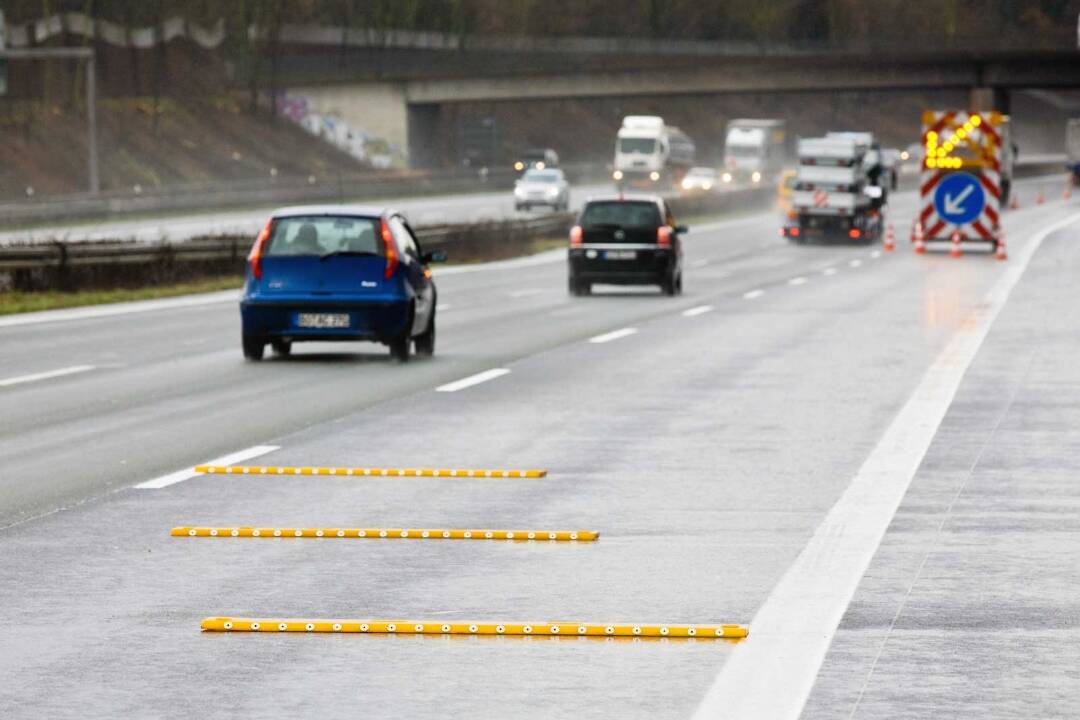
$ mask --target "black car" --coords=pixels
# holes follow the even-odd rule
[[[569,292],[574,295],[588,295],[594,283],[625,285],[659,285],[666,295],[672,296],[682,292],[682,251],[680,234],[687,232],[687,228],[676,224],[673,214],[664,199],[658,196],[641,196],[629,197],[616,196],[608,198],[593,199],[586,203],[570,235],[569,260]]]

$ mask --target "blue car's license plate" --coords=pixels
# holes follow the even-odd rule
[[[296,319],[296,326],[302,328],[346,328],[350,327],[350,316],[346,314],[322,313],[298,313]]]

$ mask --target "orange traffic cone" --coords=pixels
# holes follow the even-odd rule
[[[926,247],[924,239],[924,233],[921,221],[918,221],[915,226],[913,237],[914,247],[915,254],[924,254],[926,251]]]
[[[1070,200],[1072,192],[1073,181],[1071,176],[1067,176],[1063,192],[1063,200]]]
[[[1012,210],[1018,210],[1020,207],[1017,193],[1013,191],[1009,207]]]
[[[891,223],[887,225],[884,245],[883,248],[885,252],[893,252],[895,249],[895,239],[893,226]]]
[[[1004,261],[1008,259],[1005,240],[1004,231],[999,229],[996,246],[995,258],[1000,261]]]
[[[951,238],[951,245],[950,256],[956,258],[962,257],[961,242],[961,236],[958,229],[953,231]]]
[[[1036,197],[1036,205],[1040,205],[1044,204],[1045,200],[1044,192],[1041,186]]]

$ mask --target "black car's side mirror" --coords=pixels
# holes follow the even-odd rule
[[[675,232],[679,234],[683,234],[688,233],[689,227],[685,225],[677,225],[675,228]]]
[[[422,255],[422,260],[424,264],[445,262],[448,256],[445,250],[426,251]]]

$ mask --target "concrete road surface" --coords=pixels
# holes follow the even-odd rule
[[[230,294],[0,321],[0,717],[742,718],[1075,717],[1080,710],[1077,586],[1078,514],[1074,306],[1080,205],[1033,205],[1034,184],[1020,184],[1023,209],[1004,215],[1012,260],[913,254],[907,241],[915,197],[899,195],[889,213],[899,235],[898,253],[867,246],[791,246],[779,240],[773,214],[738,217],[694,227],[686,243],[685,296],[601,288],[593,297],[569,297],[561,253],[441,272],[437,356],[400,365],[378,346],[301,345],[293,357],[248,364],[241,359],[236,298]],[[746,641],[201,633],[200,620],[215,615],[499,622],[747,623]],[[172,538],[176,525],[327,527],[454,527],[599,530],[598,542]],[[547,468],[542,479],[302,477],[193,475],[186,468],[257,447],[256,464]],[[497,368],[510,371],[473,384],[456,382]]]

